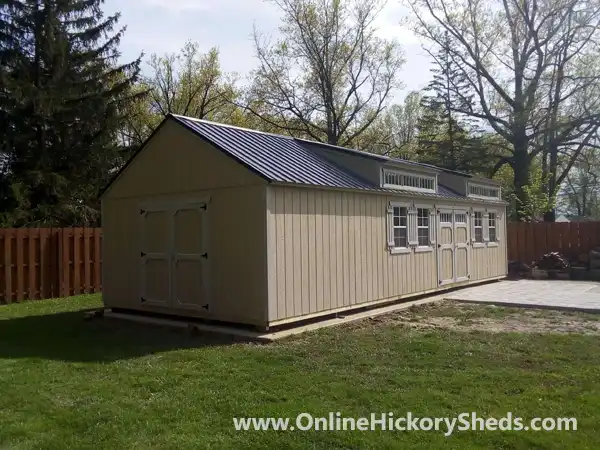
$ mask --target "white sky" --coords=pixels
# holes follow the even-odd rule
[[[147,56],[153,53],[177,52],[189,40],[197,41],[204,52],[214,46],[219,47],[222,69],[228,72],[237,72],[242,77],[255,67],[256,63],[251,37],[254,22],[260,30],[267,33],[276,33],[279,22],[279,12],[275,6],[262,0],[106,0],[104,9],[108,15],[119,10],[122,14],[120,25],[127,25],[127,30],[121,44],[124,61],[134,59],[143,51]],[[400,102],[407,91],[424,88],[431,78],[429,61],[416,36],[406,27],[400,25],[401,21],[406,18],[408,11],[400,4],[400,0],[388,0],[388,4],[380,15],[377,24],[381,37],[397,39],[401,44],[405,54],[406,62],[399,76],[406,88],[394,94],[394,101]]]

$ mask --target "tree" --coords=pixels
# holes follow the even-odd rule
[[[231,123],[236,116],[235,100],[239,94],[235,85],[235,77],[221,71],[218,48],[212,48],[206,53],[201,53],[199,43],[188,41],[178,53],[169,53],[162,56],[152,54],[148,63],[150,69],[149,74],[133,89],[137,92],[148,92],[147,96],[132,104],[121,130],[122,139],[135,147],[141,146],[162,121],[165,115],[172,113],[225,123]]]
[[[272,0],[283,13],[283,23],[280,29],[283,38],[273,45],[255,29],[254,38],[259,67],[254,73],[250,96],[254,103],[247,103],[246,108],[271,126],[282,132],[336,145],[346,145],[352,142],[369,128],[384,109],[393,89],[398,86],[397,73],[403,62],[397,43],[377,38],[374,23],[381,6],[379,0]]]
[[[514,171],[515,193],[521,203],[526,203],[531,164],[534,158],[542,155],[546,194],[551,199],[580,152],[595,139],[600,121],[600,98],[598,91],[600,80],[597,64],[600,10],[596,4],[577,0],[536,0],[524,2],[520,0],[457,0],[451,3],[440,0],[409,0],[416,16],[416,30],[436,48],[447,47],[451,57],[468,83],[468,91],[453,90],[459,99],[474,95],[474,103],[462,102],[452,106],[453,111],[482,121],[510,145],[510,154],[498,159],[495,170],[508,163]],[[559,174],[558,154],[564,154],[567,160]]]
[[[384,155],[411,160],[416,160],[416,152],[418,125],[421,115],[421,94],[417,91],[410,91],[405,98],[403,104],[394,104],[384,113],[363,133],[355,139],[351,145],[360,149]]]
[[[559,206],[569,217],[591,219],[600,219],[600,156],[595,149],[588,148],[581,152],[580,157],[565,179],[564,185],[560,192],[559,199]]]
[[[0,71],[0,107],[2,127],[2,147],[6,162],[0,188],[1,222],[8,226],[43,225],[67,226],[94,224],[99,218],[98,192],[110,177],[119,155],[116,137],[125,105],[134,99],[128,94],[139,73],[139,59],[127,64],[117,64],[118,47],[124,28],[113,32],[119,20],[119,14],[104,18],[100,9],[103,0],[8,0],[0,6],[2,21],[0,39],[0,57],[2,64]]]
[[[422,101],[422,106],[423,113],[419,122],[419,143],[417,152],[421,161],[454,170],[475,173],[483,172],[489,165],[491,152],[483,148],[483,140],[477,136],[478,131],[475,123],[463,114],[455,113],[454,108],[459,107],[466,110],[472,102],[472,96],[468,95],[469,89],[468,83],[460,69],[453,60],[450,54],[450,41],[446,35],[443,47],[436,53],[429,52],[434,62],[433,78],[426,89]],[[456,92],[462,92],[461,96],[457,96]]]

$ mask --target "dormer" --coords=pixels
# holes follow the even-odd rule
[[[415,171],[411,166],[410,170],[393,167],[385,166],[381,170],[381,188],[394,189],[405,191],[411,191],[429,193],[438,193],[438,177],[436,172],[420,171]]]
[[[469,198],[488,200],[501,200],[501,187],[499,183],[491,180],[477,179],[470,179],[466,181],[466,193]]]

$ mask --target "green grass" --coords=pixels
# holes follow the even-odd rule
[[[421,331],[391,324],[362,322],[355,325],[332,328],[263,346],[206,336],[190,336],[180,331],[103,320],[83,321],[80,310],[100,305],[98,296],[82,297],[0,307],[0,448],[97,449],[220,449],[341,449],[430,448],[487,449],[597,448],[600,432],[600,347],[597,336],[466,333],[445,331]],[[528,419],[537,416],[578,417],[578,432],[460,432],[447,438],[436,432],[235,432],[231,423],[234,416],[293,416],[304,411],[320,416],[338,410],[346,416],[362,416],[372,412],[394,412],[397,416],[409,411],[422,416],[441,417],[474,411],[481,416],[501,417],[509,411]]]

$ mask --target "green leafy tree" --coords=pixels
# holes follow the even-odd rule
[[[403,104],[394,104],[354,141],[351,145],[360,149],[384,155],[411,160],[416,160],[416,153],[418,133],[418,126],[422,109],[420,103],[421,95],[417,90],[407,93]]]
[[[66,226],[95,224],[99,217],[98,193],[109,178],[120,157],[117,132],[123,118],[121,113],[133,99],[129,92],[139,73],[139,59],[127,64],[117,64],[119,42],[125,29],[116,29],[119,14],[104,18],[100,8],[103,0],[8,0],[0,6],[1,24],[0,45],[0,105],[2,128],[2,151],[5,162],[0,189],[2,224],[13,226],[42,225]]]
[[[468,90],[453,88],[458,98],[473,96],[474,101],[453,104],[455,112],[480,120],[509,144],[510,154],[501,156],[496,163],[495,170],[508,163],[513,170],[515,193],[522,205],[529,201],[526,187],[530,181],[531,166],[540,156],[544,182],[543,188],[548,198],[554,198],[557,189],[583,149],[595,140],[600,122],[600,77],[597,65],[600,36],[600,10],[594,2],[549,0],[526,2],[519,0],[458,0],[451,2],[440,0],[408,0],[416,16],[415,29],[435,50],[445,48],[468,83]],[[559,155],[566,155],[565,163],[559,163]]]

